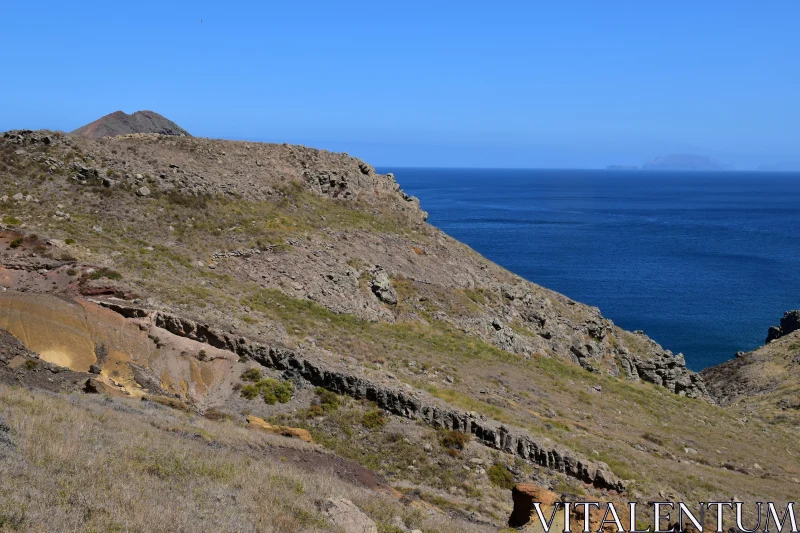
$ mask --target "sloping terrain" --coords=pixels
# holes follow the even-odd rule
[[[45,362],[37,366],[24,358],[6,367],[7,379],[35,387],[52,365],[72,373],[59,390],[100,390],[116,396],[150,398],[198,412],[224,413],[240,426],[250,414],[280,425],[307,429],[317,443],[382,475],[406,497],[475,523],[502,525],[511,511],[508,483],[528,481],[578,497],[723,501],[731,498],[788,501],[800,486],[798,427],[747,416],[743,408],[714,406],[702,377],[687,370],[682,360],[643,335],[622,331],[594,309],[519,278],[429,225],[416,199],[405,194],[394,180],[353,157],[303,147],[151,135],[133,135],[97,140],[44,132],[8,132],[0,143],[0,207],[4,232],[0,237],[0,323]]]
[[[773,424],[784,424],[800,428],[800,331],[796,327],[796,319],[800,314],[798,310],[785,315],[781,327],[770,328],[767,345],[748,353],[739,353],[736,358],[717,366],[705,370],[701,373],[709,384],[709,392],[722,405],[739,407],[751,416],[756,416]]]
[[[129,115],[121,111],[117,111],[73,131],[72,135],[90,138],[100,138],[131,134],[157,134],[179,136],[189,136],[188,132],[173,122],[153,111],[138,111]]]

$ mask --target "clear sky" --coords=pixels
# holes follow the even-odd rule
[[[526,167],[603,167],[610,163],[638,164],[654,156],[676,152],[708,154],[741,168],[800,160],[800,1],[674,0],[519,2],[358,1],[282,2],[140,0],[136,2],[41,0],[30,2],[6,0],[0,14],[0,129],[43,128],[70,130],[116,110],[153,109],[200,136],[301,143],[349,152],[379,165]]]

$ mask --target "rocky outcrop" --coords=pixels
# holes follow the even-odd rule
[[[370,284],[370,288],[373,293],[380,300],[390,305],[397,305],[397,295],[391,284],[391,281],[387,272],[381,266],[377,266],[370,271],[371,277]]]
[[[620,364],[623,370],[631,377],[652,383],[666,388],[674,393],[692,398],[708,398],[708,392],[702,376],[686,368],[685,360],[682,354],[674,355],[668,351],[654,354],[651,358],[647,359],[627,353],[620,354]]]
[[[158,311],[149,311],[106,302],[97,302],[128,317],[149,318],[157,326],[174,334],[230,351],[243,358],[249,358],[266,367],[283,371],[287,378],[300,378],[312,384],[353,398],[370,400],[379,407],[395,415],[424,422],[434,427],[459,431],[473,435],[475,440],[488,447],[508,453],[575,478],[601,489],[625,491],[625,484],[606,468],[544,438],[534,437],[522,430],[513,429],[474,413],[457,410],[415,391],[400,390],[339,369],[330,368],[325,364],[307,359],[291,349],[279,346],[267,346],[188,319]]]
[[[534,510],[533,503],[540,503],[543,508],[552,508],[560,499],[557,494],[530,483],[517,484],[512,490],[513,510],[508,522],[509,527],[516,528],[522,527],[530,521]]]
[[[782,337],[800,329],[800,310],[793,310],[785,313],[780,322],[780,326],[773,326],[769,328],[767,337],[765,343],[769,343],[772,341]]]

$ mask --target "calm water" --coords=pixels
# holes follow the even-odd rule
[[[736,351],[752,349],[762,344],[769,326],[777,323],[786,310],[800,308],[800,173],[688,173],[538,170],[430,169],[391,168],[402,188],[421,199],[422,207],[430,213],[429,221],[494,261],[529,280],[595,306],[620,326],[630,330],[641,329],[668,349],[685,354],[690,367],[698,370],[731,358]]]

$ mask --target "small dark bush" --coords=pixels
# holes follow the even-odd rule
[[[233,416],[227,413],[221,411],[215,408],[208,409],[203,415],[206,419],[218,421],[221,420],[233,420]]]
[[[242,387],[241,392],[241,396],[249,400],[254,399],[259,396],[263,397],[265,403],[272,405],[276,403],[286,403],[290,401],[293,393],[293,386],[291,382],[278,380],[270,378],[264,378],[253,384]]]
[[[441,445],[446,448],[456,450],[463,450],[472,437],[468,434],[454,430],[449,430],[444,433],[440,440]]]
[[[511,490],[515,484],[514,478],[510,471],[503,465],[499,463],[496,463],[487,470],[488,480],[494,485],[501,488]]]
[[[246,399],[250,400],[254,399],[260,395],[260,390],[258,386],[254,385],[247,385],[241,388],[241,396]]]
[[[88,278],[92,280],[97,280],[103,278],[114,280],[119,280],[123,277],[121,274],[113,270],[106,268],[101,268],[88,275]]]
[[[340,405],[340,399],[338,395],[321,387],[317,387],[315,390],[315,394],[317,395],[320,406],[324,412],[328,412],[335,411]]]
[[[664,446],[665,444],[663,440],[659,437],[650,433],[643,433],[642,438],[660,446]]]
[[[66,238],[64,242],[68,245],[72,245],[76,243],[75,239],[70,238]]]
[[[388,421],[381,410],[376,409],[366,413],[363,417],[362,422],[363,426],[369,429],[379,429],[385,426]]]
[[[208,198],[206,195],[188,195],[172,190],[165,196],[170,203],[194,209],[203,209],[207,208]]]
[[[251,368],[246,370],[242,373],[241,377],[242,381],[257,382],[262,379],[262,374],[260,369],[256,368]]]
[[[11,241],[10,246],[13,250],[19,247],[23,244],[23,240],[22,238],[18,238]]]

